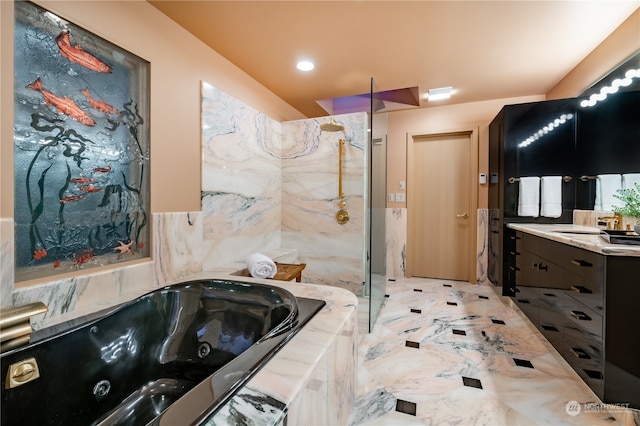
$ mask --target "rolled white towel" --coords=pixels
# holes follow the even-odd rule
[[[277,267],[275,263],[267,256],[260,253],[255,253],[248,256],[246,260],[247,268],[249,272],[252,277],[265,279],[266,278],[273,278],[277,271]]]

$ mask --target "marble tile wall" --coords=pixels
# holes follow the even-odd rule
[[[202,132],[201,138],[202,148],[202,238],[203,270],[212,270],[231,263],[242,262],[250,253],[267,251],[281,248],[281,129],[281,124],[203,81],[201,90],[202,98],[201,118]]]
[[[367,127],[366,113],[336,115],[334,119],[345,127],[344,131],[336,132],[320,131],[320,123],[329,122],[329,118],[284,122],[282,128],[282,246],[297,249],[300,261],[307,264],[304,274],[306,281],[343,287],[357,294],[361,292],[364,279],[365,181],[365,171]],[[343,155],[343,191],[350,220],[341,226],[335,219],[335,214],[338,210],[338,148],[340,138],[345,140]]]
[[[490,236],[489,227],[490,214],[489,209],[477,209],[477,245],[476,250],[477,256],[476,283],[480,285],[491,285],[489,278],[489,255],[490,257],[489,240]]]
[[[14,288],[14,223],[12,219],[1,218],[0,221],[0,308],[7,307],[12,305],[12,296]]]
[[[202,249],[203,227],[202,212],[185,212],[181,213],[153,213],[153,220],[153,254],[155,274],[158,286],[177,281],[181,278],[202,271],[204,256]]]
[[[404,278],[406,271],[406,255],[407,233],[407,212],[406,208],[387,208],[386,212],[386,272],[387,278],[394,279]]]

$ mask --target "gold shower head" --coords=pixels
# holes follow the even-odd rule
[[[332,132],[344,131],[344,126],[338,123],[332,118],[330,122],[328,123],[324,123],[320,125],[320,129],[323,131]]]

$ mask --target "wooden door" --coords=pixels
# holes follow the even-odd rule
[[[477,168],[477,133],[473,131],[410,136],[408,143],[408,205],[408,231],[407,276],[414,276],[468,281],[475,283],[475,250],[471,250],[475,239],[477,201],[476,196],[475,179]]]

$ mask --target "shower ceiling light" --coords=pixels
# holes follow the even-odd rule
[[[314,65],[313,62],[306,60],[301,60],[303,61],[299,61],[296,66],[298,70],[303,71],[310,71],[314,69]]]
[[[452,91],[452,87],[441,87],[443,88],[429,89],[428,92],[428,101],[432,101],[448,99],[450,98]]]

